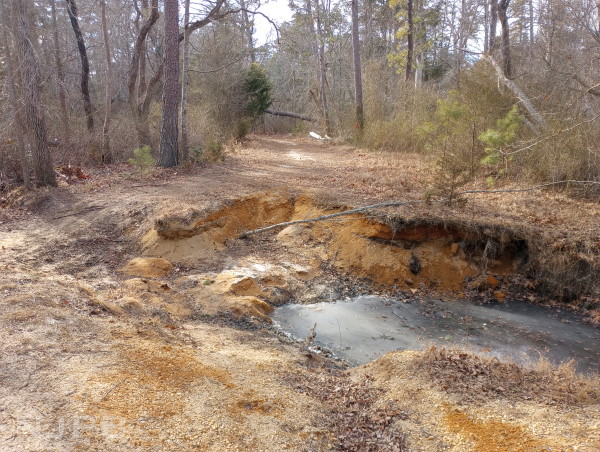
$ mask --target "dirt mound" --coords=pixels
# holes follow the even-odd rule
[[[526,242],[504,230],[494,231],[486,225],[466,225],[431,221],[409,222],[397,216],[387,215],[380,221],[365,214],[356,214],[327,222],[319,222],[306,225],[293,225],[279,232],[277,240],[289,248],[301,249],[310,243],[321,247],[323,258],[343,272],[366,278],[382,286],[394,286],[401,289],[422,288],[457,292],[461,290],[466,279],[483,274],[508,275],[519,271],[528,260],[528,250]],[[306,195],[293,198],[261,194],[244,198],[207,211],[191,211],[184,215],[166,214],[157,220],[153,229],[142,238],[142,247],[146,254],[186,263],[190,263],[222,251],[227,241],[235,239],[242,232],[282,222],[302,220],[344,210],[345,207],[327,207],[323,202]]]
[[[130,276],[149,277],[162,277],[168,275],[173,269],[173,265],[167,260],[163,258],[134,258],[128,262],[125,266],[121,268],[121,272]]]
[[[289,219],[292,211],[292,202],[289,198],[273,195],[260,194],[247,197],[229,202],[216,208],[201,210],[189,210],[185,214],[177,213],[166,213],[156,220],[154,227],[142,238],[142,248],[145,254],[152,256],[159,256],[176,262],[193,262],[203,257],[210,256],[224,249],[226,241],[236,237],[245,230],[257,228]]]

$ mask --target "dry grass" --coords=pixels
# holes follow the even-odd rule
[[[543,358],[529,367],[525,367],[512,363],[502,362],[495,358],[484,357],[460,350],[432,346],[424,352],[417,365],[435,382],[448,392],[458,394],[462,398],[477,402],[483,402],[492,398],[504,398],[514,400],[529,400],[546,404],[580,405],[584,406],[600,403],[600,377],[596,375],[583,375],[576,372],[574,364],[570,362],[556,366]]]

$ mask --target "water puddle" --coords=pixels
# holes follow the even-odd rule
[[[521,363],[544,356],[552,362],[557,363],[572,359],[576,360],[578,370],[586,372],[600,372],[600,329],[582,323],[576,315],[518,301],[503,303],[481,304],[462,301],[445,302],[433,299],[423,299],[405,303],[374,296],[363,296],[352,300],[308,305],[290,304],[277,308],[272,317],[276,325],[296,339],[305,339],[316,322],[316,336],[315,343],[330,350],[337,356],[357,365],[369,362],[390,351],[408,349],[419,350],[434,344],[465,347],[474,352],[505,359],[509,358]]]

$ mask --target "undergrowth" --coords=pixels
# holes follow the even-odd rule
[[[459,394],[463,398],[479,401],[486,401],[492,397],[519,400],[531,400],[543,403],[557,403],[571,405],[588,405],[600,403],[600,376],[577,373],[573,361],[555,366],[545,358],[541,358],[530,366],[523,366],[510,362],[506,363],[494,358],[483,357],[463,350],[432,346],[423,353],[418,365],[421,371],[426,372],[431,379],[443,387],[447,392]]]

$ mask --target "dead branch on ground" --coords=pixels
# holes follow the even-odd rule
[[[394,207],[417,204],[426,202],[426,200],[416,200],[412,201],[392,201],[370,205],[318,217],[307,219],[284,222],[276,224],[266,227],[244,232],[237,238],[245,238],[251,235],[269,231],[277,228],[300,224],[304,224],[330,220],[330,219],[379,208]],[[546,183],[530,187],[524,188],[489,190],[468,190],[457,193],[454,198],[464,195],[473,194],[487,194],[527,192],[558,185],[565,184],[583,184],[600,185],[600,181],[561,180],[561,181]],[[444,203],[448,202],[448,198],[442,198],[435,201],[439,203]]]

